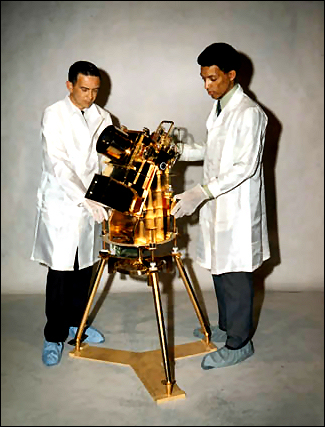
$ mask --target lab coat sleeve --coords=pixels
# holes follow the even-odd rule
[[[245,110],[237,122],[235,128],[232,133],[233,140],[232,153],[232,162],[228,162],[227,167],[221,169],[221,173],[218,177],[214,177],[207,185],[209,191],[215,198],[222,194],[227,192],[233,189],[254,175],[261,160],[264,142],[264,136],[267,119],[263,112],[255,107],[250,107]]]
[[[185,144],[183,145],[181,154],[178,160],[179,161],[199,161],[204,159],[204,157],[206,146],[203,144],[195,143],[193,144]]]
[[[78,204],[82,201],[87,190],[81,180],[78,176],[75,169],[75,164],[69,154],[67,148],[67,137],[64,137],[62,123],[57,115],[51,111],[46,110],[43,117],[42,124],[42,140],[44,157],[45,169],[48,173],[54,177],[61,190],[74,202]]]

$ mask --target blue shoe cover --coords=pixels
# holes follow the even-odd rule
[[[210,326],[211,332],[211,341],[216,342],[225,342],[227,338],[227,334],[226,331],[221,330],[218,326]],[[202,331],[201,327],[199,327],[193,330],[193,335],[196,337],[203,339],[205,338],[205,336]]]
[[[63,342],[49,342],[46,340],[44,340],[44,344],[43,348],[42,359],[43,363],[47,366],[53,366],[59,364],[60,361],[62,356],[63,346]]]
[[[105,338],[98,330],[91,326],[90,326],[84,330],[84,334],[86,334],[87,338],[82,342],[86,343],[101,343],[105,341]],[[69,336],[73,338],[74,338],[77,332],[78,328],[79,327],[70,327],[69,330]]]
[[[216,368],[220,368],[234,365],[239,363],[245,360],[254,354],[254,350],[253,345],[250,340],[245,346],[239,349],[233,350],[229,349],[225,346],[214,352],[209,353],[203,357],[201,364],[201,369],[206,370]]]

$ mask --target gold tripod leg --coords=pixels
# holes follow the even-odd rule
[[[106,255],[104,256],[100,253],[101,257],[102,257],[96,276],[95,282],[90,296],[84,313],[79,327],[77,332],[76,341],[76,346],[75,348],[77,352],[80,351],[81,339],[88,316],[93,301],[103,273],[104,267],[108,257]]]
[[[205,336],[206,344],[209,345],[211,336],[211,332],[209,324],[204,315],[200,307],[196,296],[192,286],[187,275],[183,264],[181,258],[181,254],[174,246],[172,253],[173,256],[182,279],[195,310],[197,316],[202,328],[203,332]]]
[[[158,274],[158,270],[155,262],[152,262],[151,261],[148,276],[149,287],[151,285],[152,287],[157,319],[158,329],[161,347],[164,367],[166,379],[166,390],[167,396],[170,396],[172,392],[172,388],[175,381],[172,381],[171,377],[171,373],[167,342],[163,314],[159,287]]]
[[[100,255],[102,259],[98,270],[96,274],[97,277],[85,312],[77,333],[77,345],[75,349],[69,353],[71,357],[117,364],[128,365],[133,368],[134,371],[154,400],[158,403],[160,403],[185,397],[185,392],[178,387],[174,378],[174,372],[172,372],[169,358],[159,286],[158,272],[160,268],[160,264],[156,262],[152,251],[152,260],[150,267],[146,267],[148,285],[152,287],[157,320],[158,330],[161,347],[160,349],[138,353],[131,351],[118,350],[114,349],[85,345],[80,348],[80,341],[89,311],[97,289],[107,259],[109,270],[114,265],[115,259],[102,251]],[[214,351],[216,348],[213,343],[207,344],[202,340],[180,345],[174,347],[174,358],[179,359]],[[165,380],[160,380],[165,372]],[[170,262],[170,256],[167,257],[166,262]]]

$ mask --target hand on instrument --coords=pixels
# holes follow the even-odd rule
[[[99,203],[89,199],[84,198],[82,202],[83,206],[88,210],[95,220],[99,223],[103,222],[105,220],[103,219],[108,220],[108,214],[106,209]]]
[[[185,215],[191,215],[200,204],[205,200],[209,198],[205,192],[200,184],[198,184],[191,189],[179,194],[175,195],[175,198],[179,200],[172,210],[171,209],[171,214],[175,216],[175,218],[179,218]]]

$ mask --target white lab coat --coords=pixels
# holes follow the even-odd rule
[[[218,274],[242,271],[251,272],[261,265],[263,261],[270,258],[266,219],[263,171],[261,162],[267,122],[267,117],[261,107],[248,97],[239,84],[236,90],[218,117],[216,117],[216,100],[206,123],[208,134],[206,144],[190,146],[185,145],[180,160],[204,160],[203,173],[203,184],[207,184],[209,190],[215,198],[207,202],[201,207],[199,223],[200,227],[197,245],[197,261],[202,267],[211,270],[211,274]]]
[[[79,108],[75,107],[68,96],[45,109],[42,121],[42,142],[43,156],[41,181],[37,194],[37,209],[35,233],[31,259],[46,265],[55,270],[73,270],[75,255],[78,247],[78,260],[80,269],[93,265],[98,259],[99,251],[101,247],[101,224],[96,223],[90,213],[80,204],[95,174],[102,171],[104,156],[97,153],[96,148],[97,139],[105,127],[112,124],[111,116],[108,112],[95,104],[86,110],[83,118]]]

